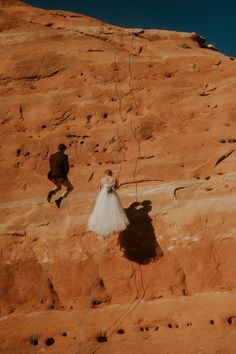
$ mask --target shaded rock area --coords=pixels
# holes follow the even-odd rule
[[[1,256],[0,279],[0,351],[4,353],[115,353],[228,354],[236,353],[235,324],[236,269],[235,264],[236,240],[236,170],[236,112],[235,108],[236,66],[235,61],[211,47],[206,47],[204,39],[195,33],[182,33],[169,31],[119,28],[79,14],[56,10],[52,11],[34,8],[20,1],[2,1],[0,3],[0,135],[1,176],[0,193],[0,244]],[[112,169],[119,180],[119,194],[130,221],[130,226],[119,235],[114,234],[101,243],[94,234],[85,229],[98,192],[100,179],[107,168]],[[47,178],[49,156],[61,142],[66,144],[70,162],[70,179],[75,189],[58,210],[53,201],[47,204],[46,197],[51,185]]]

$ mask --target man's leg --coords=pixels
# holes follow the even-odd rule
[[[65,188],[66,186],[66,190],[63,194],[62,197],[65,198],[69,195],[68,194],[72,192],[74,188],[70,181],[69,181],[67,177],[66,179],[62,184]]]
[[[48,192],[47,201],[50,202],[53,195],[55,194],[62,189],[61,182],[58,181],[53,179],[54,180],[50,180],[56,185],[56,189],[52,190]]]
[[[71,191],[72,192],[74,188],[70,181],[69,181],[67,177],[62,183],[63,186],[66,187],[66,191],[62,194],[62,196],[55,201],[56,204],[59,209],[61,204],[61,203],[64,197],[65,199]]]

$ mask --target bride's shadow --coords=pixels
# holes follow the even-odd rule
[[[151,217],[147,214],[152,210],[152,205],[150,200],[145,200],[141,203],[137,202],[132,203],[129,208],[125,209],[127,215],[130,222],[130,224],[127,229],[120,233],[118,240],[120,247],[123,251],[126,258],[139,264],[147,264],[158,259],[163,256],[163,253],[158,243],[157,244]]]

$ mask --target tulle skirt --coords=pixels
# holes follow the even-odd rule
[[[108,193],[107,187],[103,187],[100,192],[97,198],[94,209],[88,221],[88,230],[93,231],[101,238],[105,238],[111,233],[115,231],[119,232],[124,230],[129,224],[129,222],[125,212],[122,207],[119,197],[115,189],[112,189],[112,192]]]

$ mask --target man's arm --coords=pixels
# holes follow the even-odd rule
[[[64,164],[64,166],[66,174],[70,173],[69,172],[69,164],[68,157],[69,156],[65,155]]]

